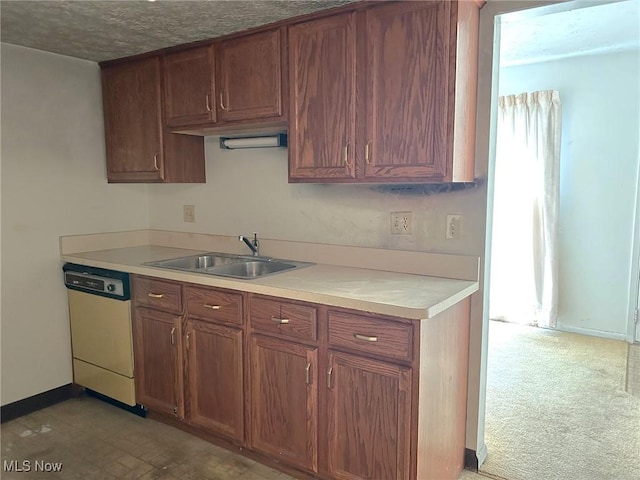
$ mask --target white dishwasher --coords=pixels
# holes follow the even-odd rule
[[[74,264],[65,264],[63,268],[65,284],[68,288],[69,314],[71,331],[73,366],[73,380],[75,384],[84,387],[89,391],[132,407],[136,407],[135,394],[132,329],[129,275],[126,273]]]

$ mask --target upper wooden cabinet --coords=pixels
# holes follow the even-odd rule
[[[114,64],[102,67],[102,80],[108,182],[184,182],[201,183],[205,181],[204,160],[204,143],[202,138],[173,134],[164,128],[162,118],[160,58],[156,56],[140,60]]]
[[[273,30],[230,39],[216,44],[216,92],[218,119],[220,123],[242,121],[256,119],[282,119],[284,110],[283,80],[283,27]]]
[[[347,13],[295,25],[289,29],[290,96],[291,111],[290,116],[289,150],[290,167],[289,172],[291,180],[340,179],[354,179],[356,175],[355,162],[355,118],[356,56],[355,13]]]
[[[309,21],[289,28],[291,110],[289,160],[290,182],[435,182],[472,181],[475,123],[478,5],[471,1],[441,1],[401,2],[376,3],[362,10]],[[332,85],[329,78],[339,86]]]
[[[448,84],[450,65],[448,61],[451,47],[449,40],[451,2],[412,2],[385,5],[365,11],[365,28],[360,39],[363,44],[362,69],[366,86],[363,121],[365,133],[363,176],[366,181],[382,178],[429,179],[440,180],[447,176],[447,132],[449,91]]]
[[[226,128],[245,125],[255,126],[284,125],[286,121],[288,98],[285,88],[286,82],[286,44],[284,40],[285,28],[271,30],[237,37],[198,47],[167,54],[162,57],[165,124],[171,130],[195,134],[214,134]]]
[[[164,78],[164,96],[165,122],[167,126],[172,127],[187,125],[205,124],[216,120],[214,100],[214,49],[210,45],[169,54],[163,57],[162,62]]]

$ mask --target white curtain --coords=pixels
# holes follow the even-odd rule
[[[558,223],[559,171],[561,128],[561,105],[558,91],[548,90],[500,97],[499,101],[495,179],[490,289],[490,318],[555,328],[557,317]]]

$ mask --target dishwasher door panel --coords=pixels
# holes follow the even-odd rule
[[[73,290],[68,290],[73,357],[80,360],[128,377],[133,377],[133,350],[130,302],[112,299]]]
[[[110,371],[82,361],[77,359],[73,359],[73,364],[74,382],[79,385],[86,387],[130,406],[136,405],[134,379]]]

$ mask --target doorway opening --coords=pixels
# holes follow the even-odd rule
[[[485,432],[488,456],[480,471],[506,478],[635,478],[634,463],[640,450],[640,399],[625,392],[628,343],[635,333],[630,329],[629,304],[637,300],[631,296],[630,282],[637,273],[638,242],[633,240],[638,192],[639,68],[638,0],[615,2],[573,2],[497,16],[496,29],[500,34],[501,67],[498,77],[499,97],[551,90],[558,91],[563,106],[560,164],[557,249],[558,255],[556,322],[540,323],[534,315],[491,315],[516,324],[489,321]],[[496,281],[491,276],[489,312],[502,294],[512,300],[521,287],[513,276]],[[528,187],[532,174],[525,169],[514,168],[509,179],[501,178],[496,160],[494,194],[500,188],[499,181],[509,181],[508,187],[519,192]],[[493,246],[514,244],[508,229],[493,226]],[[512,223],[514,229],[521,229],[517,210]],[[511,291],[493,291],[501,284],[510,286]],[[490,258],[493,271],[496,252]]]

